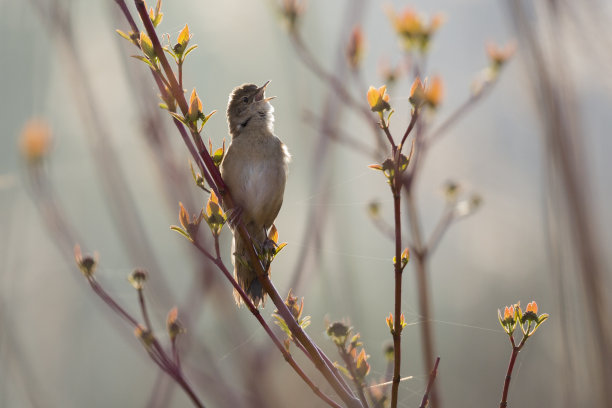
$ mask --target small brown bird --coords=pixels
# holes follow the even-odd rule
[[[275,97],[265,98],[265,90],[270,80],[260,87],[253,84],[244,84],[234,89],[230,95],[227,114],[230,135],[232,139],[221,165],[221,174],[234,200],[238,213],[258,251],[265,246],[267,238],[267,231],[272,225],[282,205],[290,157],[286,146],[274,135],[273,124],[274,120],[273,113],[274,109],[269,101]],[[234,230],[233,253],[234,274],[238,282],[257,307],[260,301],[263,303],[265,294],[248,257],[246,242]],[[239,306],[242,298],[234,291],[236,301]]]

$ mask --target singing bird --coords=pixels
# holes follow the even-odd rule
[[[221,165],[221,174],[233,198],[239,218],[246,228],[256,248],[262,249],[267,239],[267,230],[271,227],[281,208],[288,171],[290,155],[286,147],[274,133],[273,125],[274,119],[274,109],[269,101],[275,97],[265,97],[265,90],[270,81],[259,87],[253,84],[244,84],[234,89],[229,97],[227,116],[231,141]],[[243,240],[238,231],[233,229],[234,237],[232,248],[232,261],[234,265],[234,275],[237,281],[257,307],[264,299],[265,294],[250,261],[247,250],[248,243]],[[238,292],[234,289],[234,296],[238,305],[242,302]]]

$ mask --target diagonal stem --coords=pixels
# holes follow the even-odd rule
[[[238,292],[249,310],[255,317],[262,326],[275,345],[279,350],[287,362],[313,391],[318,396],[330,406],[338,408],[340,407],[336,402],[332,400],[319,389],[305,373],[295,361],[291,355],[271,329],[251,300],[231,274],[230,272],[222,261],[220,253],[219,241],[217,236],[215,236],[215,250],[216,256],[213,255],[196,241],[192,241],[195,247],[211,260],[222,272]]]

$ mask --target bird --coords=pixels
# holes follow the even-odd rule
[[[267,231],[273,224],[282,206],[289,162],[291,157],[286,146],[274,133],[274,109],[270,102],[274,97],[265,97],[265,89],[271,81],[267,81],[264,85],[259,87],[253,84],[244,84],[237,87],[230,93],[227,111],[227,119],[231,140],[220,166],[221,175],[233,199],[237,216],[244,225],[256,249],[260,252],[268,242]],[[250,243],[243,240],[236,228],[237,223],[233,222],[229,224],[234,236],[232,247],[232,262],[234,266],[234,277],[256,307],[260,304],[264,305],[265,293],[248,256],[247,247]],[[237,290],[233,289],[236,303],[240,306],[242,300]]]

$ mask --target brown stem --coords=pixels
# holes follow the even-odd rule
[[[366,105],[359,103],[351,94],[339,78],[328,72],[321,66],[312,53],[305,44],[299,32],[295,31],[291,31],[291,38],[298,55],[309,69],[324,82],[330,85],[336,92],[338,96],[345,104],[361,114],[370,126],[375,136],[380,149],[384,151],[384,139],[381,137],[377,123],[371,116],[371,112]]]
[[[505,378],[503,391],[502,395],[502,399],[500,403],[500,408],[506,408],[508,404],[507,403],[507,398],[512,374],[515,362],[518,355],[519,351],[518,347],[513,347],[513,349],[508,366],[507,373]]]
[[[199,407],[200,408],[204,408],[203,404],[199,399],[191,387],[187,382],[180,371],[176,377],[174,377],[176,381],[186,393],[189,397],[195,406]]]
[[[430,373],[430,375],[426,390],[421,402],[420,408],[424,408],[427,406],[428,402],[429,395],[436,377],[438,365],[439,365],[440,357],[437,357],[433,369]]]
[[[321,126],[322,119],[309,110],[305,110],[303,117],[306,124],[311,126],[332,140],[345,146],[369,158],[375,156],[373,153],[373,148],[364,143],[358,138],[353,136],[348,133],[336,128],[332,129],[326,126]]]
[[[430,132],[426,139],[426,145],[429,146],[440,139],[443,134],[454,125],[455,125],[457,121],[464,117],[467,112],[475,106],[477,102],[491,90],[496,82],[495,80],[486,84],[480,91],[481,92],[471,94],[467,100],[462,104],[445,120],[436,128]]]
[[[157,365],[174,379],[183,389],[192,401],[196,407],[204,408],[203,404],[196,395],[191,387],[184,378],[179,366],[171,361],[168,357],[158,341],[154,339],[153,344],[147,350],[151,358]],[[89,277],[88,281],[94,291],[109,307],[126,320],[135,328],[139,326],[137,320],[133,317],[115,301],[93,277]],[[147,330],[150,330],[150,324],[144,303],[144,299],[141,296],[143,291],[139,290],[139,298],[147,326]]]
[[[176,365],[180,370],[181,367],[180,357],[179,355],[177,346],[176,341],[176,337],[173,337],[171,340],[172,357]]]
[[[139,322],[134,318],[127,312],[116,302],[112,298],[100,285],[94,277],[89,277],[88,281],[94,292],[112,309],[123,318],[129,322],[132,326],[137,327]]]
[[[427,371],[431,371],[434,359],[433,328],[431,322],[431,310],[429,288],[426,263],[427,263],[427,254],[417,253],[415,257],[417,281],[417,288],[419,307],[419,313],[422,319],[421,336],[424,350],[422,355],[423,359],[423,365]],[[431,393],[431,399],[434,407],[438,407],[438,398],[435,386]]]
[[[381,125],[380,125],[384,132],[392,148],[393,156],[394,158],[396,151],[397,147],[395,143],[388,127],[385,123],[384,125],[384,120],[381,114]]]
[[[394,156],[396,156],[394,186],[392,187],[394,201],[395,237],[395,263],[394,267],[395,289],[394,326],[392,335],[394,348],[394,365],[392,389],[391,408],[397,408],[400,378],[401,358],[401,333],[402,329],[401,314],[402,275],[402,266],[401,255],[402,251],[401,234],[401,196],[400,194],[401,186],[399,174],[399,151],[396,155],[396,150],[394,147]]]
[[[145,326],[150,332],[153,329],[151,323],[146,306],[146,305],[142,288],[137,289],[138,294],[139,304],[142,312],[144,323],[145,321]]]
[[[419,110],[416,109],[412,111],[411,120],[403,136],[399,146],[400,146],[400,152],[403,147],[406,140],[408,136],[411,132],[416,124],[419,116]]]
[[[121,10],[123,14],[135,35],[139,36],[139,30],[124,0],[115,0],[115,1]]]
[[[219,241],[217,236],[215,236],[215,249],[216,257],[214,257],[203,247],[196,241],[192,241],[195,247],[202,252],[205,256],[209,257],[222,272],[238,292],[248,309],[255,317],[262,326],[275,345],[279,350],[287,362],[313,391],[318,396],[330,406],[339,408],[340,406],[321,391],[312,381],[295,361],[291,355],[271,329],[259,311],[245,292],[235,279],[222,261],[220,253]]]
[[[394,279],[394,314],[395,318],[392,332],[394,351],[394,361],[392,382],[391,407],[396,408],[398,403],[399,386],[401,377],[401,333],[403,326],[401,307],[402,289],[402,276],[403,268],[401,256],[402,250],[401,207],[401,191],[404,184],[401,171],[400,173],[401,150],[405,141],[417,122],[418,116],[418,111],[414,110],[411,121],[404,134],[400,145],[396,146],[390,133],[388,126],[381,117],[381,126],[388,138],[392,149],[392,155],[394,162],[394,175],[391,186],[394,204],[394,224],[395,246]],[[412,157],[414,150],[414,143],[409,156]]]
[[[183,62],[181,61],[177,64],[178,66],[178,83],[180,88],[183,89]]]
[[[414,245],[414,256],[416,267],[417,290],[419,306],[419,313],[422,320],[421,335],[424,351],[422,355],[423,361],[423,365],[427,371],[431,371],[433,367],[434,355],[434,342],[433,329],[431,323],[431,316],[430,297],[427,272],[428,248],[425,246],[420,226],[420,220],[413,191],[414,186],[413,182],[404,181],[407,193],[407,200],[408,218],[412,234]],[[438,408],[440,404],[436,387],[431,390],[431,401],[433,406]],[[419,152],[417,147],[418,154],[414,155],[418,159],[423,153]],[[412,176],[414,176],[418,163],[413,168]]]
[[[438,222],[431,235],[426,245],[427,250],[429,254],[433,253],[440,241],[443,235],[454,220],[455,220],[453,208],[452,206],[447,206],[442,216]]]

